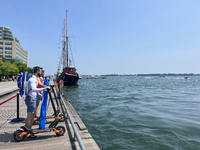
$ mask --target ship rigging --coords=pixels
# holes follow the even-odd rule
[[[63,80],[64,86],[76,85],[78,82],[79,76],[77,72],[76,71],[75,65],[72,53],[71,48],[70,48],[72,60],[73,60],[73,66],[71,59],[69,57],[69,42],[68,31],[67,14],[67,9],[66,12],[66,26],[65,24],[65,19],[64,22],[64,27],[62,31],[62,41],[63,39],[62,46],[62,51],[61,56],[59,62],[57,73],[57,82],[60,82],[58,81]],[[62,68],[62,73],[60,73],[61,65],[62,63],[63,70]],[[65,28],[66,27],[66,30]]]

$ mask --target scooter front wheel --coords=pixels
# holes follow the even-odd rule
[[[63,126],[60,126],[56,127],[56,130],[60,130],[60,132],[55,134],[58,136],[63,136],[65,132],[65,128]]]
[[[20,130],[18,130],[14,132],[13,136],[16,142],[22,141],[23,140],[25,136],[22,136],[21,138],[20,134],[24,131]]]
[[[65,115],[63,114],[61,114],[58,116],[62,118],[58,120],[61,122],[64,122],[65,120]]]

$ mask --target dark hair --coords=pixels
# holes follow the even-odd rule
[[[41,69],[44,69],[38,66],[35,67],[34,68],[34,73],[35,73]]]

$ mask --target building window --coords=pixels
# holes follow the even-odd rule
[[[12,42],[5,42],[5,45],[12,45]]]
[[[12,51],[5,51],[5,54],[12,54]]]
[[[0,54],[3,54],[3,51],[0,51]]]
[[[5,50],[12,50],[12,47],[5,47]]]
[[[9,34],[10,35],[12,33],[8,32],[4,31],[6,32],[2,32],[5,34]]]
[[[3,58],[3,55],[0,55],[0,58]]]
[[[5,41],[13,41],[10,39],[5,39]]]
[[[0,45],[3,45],[3,42],[0,42]]]
[[[12,58],[12,56],[10,55],[5,55],[5,58]]]
[[[12,58],[5,57],[6,60],[11,60]]]
[[[0,46],[0,49],[2,49],[4,48]]]

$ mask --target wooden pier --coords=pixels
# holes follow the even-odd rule
[[[53,132],[49,132],[38,134],[36,134],[38,138],[30,139],[25,138],[22,142],[16,142],[13,138],[13,133],[18,129],[25,124],[25,120],[20,122],[11,122],[11,120],[17,117],[17,100],[18,99],[14,98],[0,106],[0,148],[1,150],[5,149],[10,150],[20,150],[27,149],[31,150],[39,149],[46,150],[44,149],[74,150],[80,150],[79,142],[74,140],[74,131],[65,111],[63,104],[61,102],[61,112],[66,115],[66,120],[58,124],[65,127],[66,131],[64,136],[58,136]],[[87,128],[82,121],[74,109],[66,95],[63,95],[66,104],[69,112],[71,116],[81,138],[86,150],[99,150],[99,147],[93,138],[88,131]],[[0,95],[0,103],[16,95],[18,93],[14,87],[8,87],[3,89],[10,92],[6,94]],[[20,97],[19,100],[19,116],[22,118],[26,118],[27,112],[27,108],[24,99]],[[54,111],[50,103],[47,111],[47,115],[52,115]],[[47,127],[54,119],[47,119],[46,122]],[[36,122],[32,128],[39,128],[39,122]],[[0,82],[0,92],[3,88]],[[39,104],[38,113],[38,117],[40,110],[40,106]],[[52,98],[54,95],[52,92]],[[16,86],[16,81],[15,84]]]

